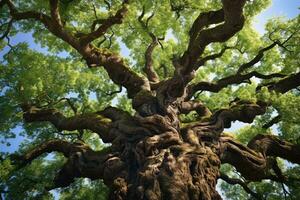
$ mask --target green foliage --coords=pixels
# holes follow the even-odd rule
[[[42,24],[31,20],[23,20],[14,23],[9,35],[12,39],[18,33],[25,33],[32,34],[35,43],[46,49],[31,49],[27,43],[19,43],[10,51],[6,40],[0,40],[0,52],[1,56],[0,67],[0,136],[1,143],[9,145],[11,141],[15,142],[20,136],[25,138],[17,150],[17,154],[23,152],[49,139],[57,138],[74,141],[79,132],[72,132],[64,131],[60,133],[47,123],[24,124],[20,104],[27,102],[32,102],[40,106],[59,109],[67,116],[75,115],[70,106],[62,98],[68,97],[77,109],[77,114],[99,111],[109,105],[113,105],[134,114],[131,102],[126,96],[125,92],[111,94],[119,89],[109,78],[103,68],[89,69],[75,50],[60,39],[48,32]],[[113,34],[110,51],[129,54],[131,58],[125,61],[130,63],[132,70],[142,73],[142,69],[145,63],[144,54],[151,41],[147,31],[143,29],[138,21],[143,5],[145,9],[144,21],[153,13],[153,17],[149,22],[148,30],[158,37],[165,36],[162,46],[157,46],[153,53],[154,67],[161,79],[171,77],[174,71],[171,61],[173,57],[179,57],[186,49],[189,40],[188,32],[193,22],[200,12],[221,9],[221,1],[209,0],[202,1],[196,0],[158,0],[154,1],[144,0],[132,0],[128,8],[129,12],[121,25],[113,26],[105,35],[106,39]],[[255,89],[259,83],[268,83],[268,80],[251,79],[251,84],[245,83],[225,88],[218,93],[200,92],[193,98],[203,101],[212,111],[228,107],[230,103],[237,98],[254,101],[261,100],[269,102],[273,106],[264,115],[256,119],[254,123],[238,130],[233,136],[240,141],[246,144],[255,134],[276,134],[285,139],[300,143],[300,100],[299,91],[293,90],[285,94],[276,94],[269,92],[265,86],[258,93]],[[260,36],[253,27],[253,18],[270,4],[270,0],[247,1],[245,9],[246,21],[243,30],[224,44],[212,44],[205,50],[204,55],[209,55],[220,52],[225,45],[239,48],[226,51],[223,56],[207,63],[198,70],[194,82],[203,81],[210,81],[215,82],[227,76],[235,74],[239,66],[255,57],[260,49],[269,45],[275,40],[284,41],[292,34],[299,30],[299,16],[294,19],[288,20],[281,18],[274,18],[267,23],[265,35]],[[8,157],[0,163],[0,190],[10,191],[4,195],[9,199],[54,199],[53,194],[46,191],[44,187],[50,185],[55,173],[64,162],[63,156],[55,154],[49,157],[41,157],[23,169],[16,171],[7,155],[3,153],[1,148],[2,157]],[[106,18],[113,15],[121,6],[121,0],[109,0],[111,10],[103,0],[60,0],[60,9],[63,23],[69,33],[88,33],[93,20]],[[299,72],[299,31],[296,36],[290,39],[287,44],[288,51],[278,46],[267,52],[262,60],[247,71],[255,70],[263,74],[268,74],[276,72],[286,74]],[[85,179],[78,179],[71,186],[56,192],[60,193],[60,199],[66,200],[73,199],[106,199],[108,191],[101,180],[92,181]],[[272,182],[266,182],[259,183],[251,183],[249,188],[271,200],[280,199],[284,197],[282,186]],[[49,5],[43,0],[16,0],[16,6],[23,11],[33,10],[49,14]],[[223,182],[219,185],[227,199],[247,199],[251,197],[239,186],[232,186]],[[83,134],[83,140],[95,150],[105,148],[99,137],[86,130]],[[300,190],[297,181],[290,180],[286,186],[294,199],[300,198]],[[266,130],[260,128],[278,114],[282,116],[281,122],[274,128]],[[286,163],[282,162],[285,167],[284,173],[299,178],[300,168]],[[224,165],[221,170],[232,177],[240,177],[231,166]],[[0,11],[0,20],[1,24],[9,20],[8,9],[4,6]],[[183,121],[194,121],[197,115],[193,112],[188,115],[181,116]],[[111,43],[107,39],[99,46],[107,48]],[[97,46],[105,37],[101,37],[93,42]],[[1,27],[1,35],[5,29]],[[125,47],[130,50],[124,52]]]
[[[94,200],[96,199],[103,200],[107,199],[108,191],[108,190],[104,185],[104,183],[100,180],[91,181],[87,179],[77,179],[71,186],[66,189],[63,189],[61,192],[60,199],[63,200],[83,200],[81,199],[90,200]]]

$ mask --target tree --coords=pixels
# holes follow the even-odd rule
[[[234,199],[280,199],[288,196],[295,199],[300,198],[299,181],[300,160],[299,131],[300,97],[298,88],[300,84],[299,59],[299,17],[288,21],[276,19],[266,25],[267,33],[261,38],[252,27],[252,18],[268,5],[269,1],[224,0],[220,1],[172,0],[153,1],[139,0],[94,1],[65,0],[33,1],[1,0],[1,49],[10,48],[3,57],[0,76],[1,91],[1,133],[4,140],[16,137],[16,130],[20,130],[22,135],[30,139],[24,142],[19,151],[10,155],[1,153],[1,196],[11,199],[50,199],[54,197],[48,191],[62,187],[61,199],[102,199],[107,195],[111,199],[222,199],[216,189],[217,179],[225,181],[220,186],[228,197]],[[35,41],[43,47],[47,47],[48,53],[31,50],[25,42],[11,46],[10,38],[17,34],[31,32]],[[234,120],[251,124],[246,126],[234,135],[226,132]],[[127,48],[130,50],[130,58],[122,57],[119,52]],[[276,124],[278,128],[277,134],[270,127]]]

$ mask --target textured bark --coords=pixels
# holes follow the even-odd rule
[[[20,160],[22,166],[30,163],[33,159],[46,152],[57,151],[63,153],[67,161],[56,177],[50,189],[69,185],[77,177],[87,177],[93,179],[102,178],[107,185],[111,188],[110,199],[211,199],[221,199],[216,190],[216,185],[219,174],[223,149],[219,138],[224,128],[230,126],[230,122],[236,120],[251,122],[256,115],[263,114],[265,110],[263,105],[242,102],[244,103],[232,105],[231,108],[218,111],[211,116],[208,121],[198,122],[179,129],[173,126],[174,119],[168,116],[154,115],[146,117],[137,116],[133,117],[115,108],[108,108],[93,115],[101,115],[110,119],[109,124],[110,129],[109,134],[114,136],[108,141],[113,144],[108,149],[98,152],[91,149],[82,142],[70,143],[59,140],[49,141],[37,147],[23,156]],[[61,130],[80,129],[80,128],[89,129],[98,123],[97,131],[101,132],[100,122],[81,116],[66,118],[60,113],[52,109],[42,110],[32,106],[23,106],[24,111],[24,118],[27,122],[42,121],[48,121]],[[200,102],[186,102],[180,107],[183,112],[195,108],[205,109]]]

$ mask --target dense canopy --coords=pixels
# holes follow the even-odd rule
[[[0,141],[9,147],[10,142],[24,138],[16,152],[7,152],[1,149],[0,179],[1,199],[82,199],[221,199],[300,199],[300,80],[299,56],[300,51],[299,16],[293,19],[274,18],[267,23],[264,35],[259,34],[253,27],[253,18],[270,4],[270,0],[150,0],[0,0],[0,48],[1,52],[0,69]],[[30,35],[40,48],[32,48],[33,40],[12,45],[13,38]],[[244,122],[242,127],[233,132],[226,130],[236,121]]]

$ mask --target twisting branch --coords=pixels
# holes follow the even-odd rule
[[[221,146],[221,159],[222,163],[228,163],[234,166],[246,179],[254,181],[260,181],[263,179],[269,179],[277,181],[283,180],[271,174],[270,170],[274,168],[274,159],[270,159],[269,157],[280,157],[294,163],[300,164],[300,146],[281,140],[275,136],[271,135],[265,135],[257,134],[248,144],[248,146],[245,146],[229,137],[224,136],[220,137]]]
[[[265,52],[271,49],[277,45],[287,50],[284,45],[286,43],[293,37],[294,33],[290,35],[284,42],[280,42],[279,40],[272,40],[271,37],[272,36],[269,36],[270,40],[274,42],[266,47],[265,47],[258,51],[258,53],[253,59],[246,63],[241,65],[238,70],[237,73],[238,74],[240,74],[260,61],[263,57]]]
[[[1,30],[6,24],[7,26],[7,27],[4,33],[0,36],[0,40],[2,40],[7,37],[8,37],[8,35],[12,27],[13,23],[13,19],[10,19],[9,22],[6,23],[1,25]]]
[[[234,185],[238,184],[239,185],[249,194],[253,197],[258,200],[261,200],[262,198],[261,196],[253,191],[249,188],[247,183],[239,179],[235,178],[231,178],[225,174],[221,174],[220,177],[223,180],[229,184]]]
[[[138,18],[139,23],[140,23],[143,28],[151,38],[152,40],[145,53],[145,63],[144,72],[146,73],[149,80],[149,81],[154,82],[159,82],[159,77],[155,71],[153,67],[152,53],[157,45],[160,44],[160,40],[164,40],[164,38],[157,38],[154,34],[154,33],[149,30],[149,22],[154,16],[154,11],[146,20],[146,22],[143,21],[143,18],[145,14],[145,8],[144,6],[141,14]]]
[[[207,119],[206,117],[204,121],[194,122],[190,123],[184,126],[181,131],[186,133],[191,132],[196,135],[197,138],[202,136],[206,137],[218,138],[225,128],[231,128],[231,122],[235,121],[239,121],[247,123],[252,123],[256,116],[264,114],[266,111],[266,107],[267,105],[263,102],[254,102],[242,100],[237,101],[232,103],[230,107],[226,109],[222,109],[215,112],[211,117]]]
[[[262,126],[262,128],[267,129],[274,125],[275,124],[279,122],[280,122],[281,118],[281,115],[278,115],[272,119],[267,123]]]
[[[190,100],[192,101],[182,102],[179,109],[181,114],[187,114],[192,111],[196,111],[199,116],[204,117],[209,117],[211,115],[211,111],[201,102],[196,100]]]
[[[193,24],[189,32],[190,39],[190,43],[191,43],[195,42],[196,38],[200,31],[212,24],[216,24],[220,23],[224,21],[224,11],[225,10],[221,9],[220,10],[201,13],[200,14],[196,19]]]
[[[257,151],[261,153],[266,156],[273,156],[280,157],[294,163],[300,164],[300,147],[299,145],[295,145],[289,142],[280,140],[280,139],[275,136],[271,135],[266,135],[258,134],[248,143],[248,147]]]
[[[217,59],[215,58],[219,58],[227,51],[225,50],[231,49],[234,47],[229,47],[225,46],[224,49],[223,47],[219,53],[214,53],[216,54],[209,55],[205,57],[200,59],[195,66],[197,68],[204,65],[207,61]]]
[[[103,19],[96,21],[95,20],[93,24],[95,28],[95,22],[96,24],[100,23],[101,25],[95,30],[88,34],[81,36],[80,40],[82,44],[88,44],[101,36],[111,27],[116,24],[121,24],[123,19],[127,12],[128,11],[127,6],[129,2],[129,0],[124,0],[121,8],[116,13],[116,14],[106,19]],[[93,31],[93,28],[92,29]]]
[[[35,159],[41,155],[45,153],[50,153],[55,151],[58,152],[62,153],[65,157],[69,157],[72,149],[73,148],[76,146],[66,141],[55,139],[44,142],[40,145],[35,147],[35,148],[21,156],[18,156],[14,155],[13,158],[19,165],[18,167],[22,167],[30,163]]]
[[[41,109],[37,107],[30,105],[24,105],[22,106],[24,113],[23,117],[26,122],[45,122],[47,121],[53,124],[59,131],[66,130],[70,131],[88,129],[98,134],[99,134],[100,138],[105,142],[110,142],[116,137],[109,132],[111,120],[97,113],[101,112],[80,115],[76,115],[72,117],[66,117],[56,109]]]
[[[188,88],[189,97],[190,97],[198,91],[203,91],[218,92],[222,89],[230,85],[243,83],[247,81],[249,81],[250,78],[255,77],[262,79],[282,78],[286,77],[286,75],[278,73],[277,73],[266,75],[261,74],[255,71],[254,71],[247,74],[242,75],[240,74],[236,74],[223,78],[219,80],[215,83],[211,82],[200,82],[195,84],[191,84]]]
[[[50,4],[51,17],[54,23],[58,25],[57,26],[62,28],[63,26],[63,24],[61,20],[61,16],[60,16],[58,4],[59,4],[59,0],[49,0]]]
[[[54,139],[45,142],[37,146],[23,155],[14,155],[12,158],[15,162],[19,168],[23,167],[44,153],[57,152],[63,153],[63,155],[67,158],[67,162],[63,166],[62,168],[56,175],[52,185],[46,188],[49,190],[54,189],[60,187],[65,187],[69,185],[73,182],[75,177],[85,177],[95,179],[103,178],[106,183],[112,184],[111,178],[112,180],[121,173],[121,170],[125,168],[125,163],[123,162],[116,156],[117,152],[113,152],[111,148],[105,149],[101,151],[94,151],[88,146],[84,142],[79,141],[72,143],[62,140]],[[105,175],[105,173],[109,173],[109,176]]]
[[[227,0],[222,0],[223,6],[221,10],[204,13],[200,14],[198,18],[195,21],[190,31],[190,39],[189,43],[188,48],[180,60],[180,64],[183,65],[185,75],[186,74],[191,73],[195,68],[198,58],[204,51],[205,47],[209,44],[213,42],[224,42],[230,38],[240,30],[242,29],[244,23],[243,8],[246,1],[244,0],[233,1]],[[224,21],[224,23],[212,28],[204,29],[204,27],[214,24],[220,23]]]
[[[266,84],[263,84],[257,87],[257,90],[259,90],[263,87],[267,87],[270,91],[271,90],[281,93],[285,93],[289,91],[290,90],[295,89],[300,86],[300,72],[294,74],[292,74],[278,81],[270,82]]]
[[[174,57],[173,64],[175,68],[175,72],[172,78],[168,80],[164,87],[166,88],[161,91],[161,93],[167,94],[166,102],[174,100],[179,97],[183,96],[186,86],[194,77],[196,71],[199,65],[198,61],[200,57],[204,51],[207,45],[211,43],[218,42],[223,42],[229,39],[242,29],[244,23],[243,8],[246,0],[237,0],[233,1],[229,0],[222,0],[223,7],[221,10],[208,12],[200,15],[194,23],[191,29],[190,34],[190,39],[188,47],[184,54],[179,58]],[[221,24],[211,28],[204,29],[204,27],[213,24],[220,23],[225,22]]]

